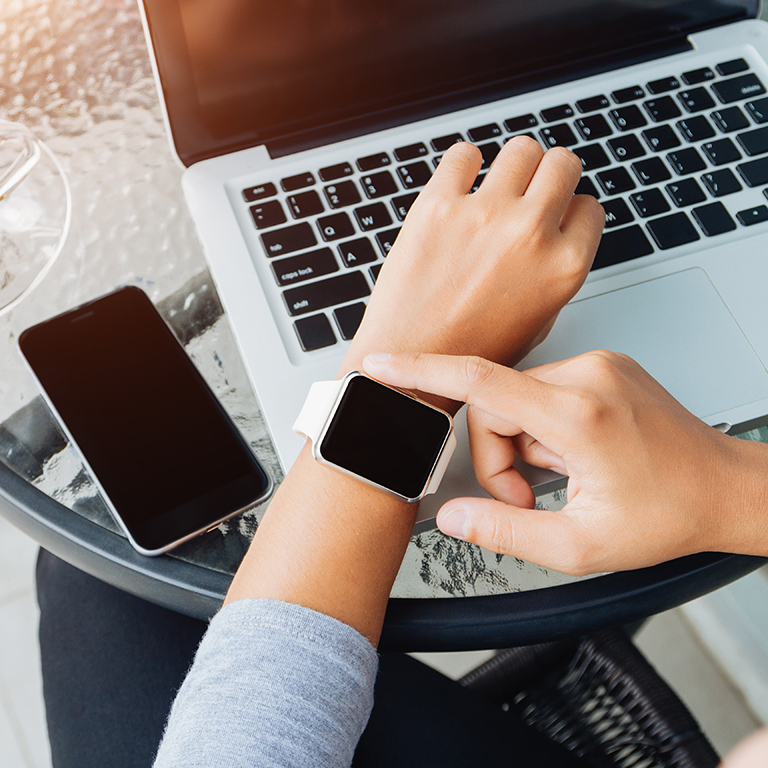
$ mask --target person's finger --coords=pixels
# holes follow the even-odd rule
[[[364,370],[375,378],[396,387],[430,393],[473,405],[517,428],[508,433],[525,431],[538,437],[547,434],[547,443],[556,453],[564,454],[563,436],[570,431],[570,422],[558,417],[564,406],[557,399],[558,391],[549,385],[525,374],[478,357],[451,356],[421,353],[375,353],[367,356],[363,362]]]
[[[476,194],[483,197],[499,198],[503,200],[508,200],[510,196],[519,197],[523,195],[528,187],[545,153],[537,141],[527,136],[518,136],[507,142],[494,160],[490,169],[480,188]]]
[[[442,532],[449,536],[474,543],[496,553],[510,555],[567,573],[581,575],[589,571],[588,550],[583,541],[583,529],[575,523],[573,517],[546,510],[524,509],[491,499],[469,498],[458,498],[444,504],[437,516],[437,525]]]
[[[768,727],[756,732],[738,744],[728,755],[722,763],[721,768],[764,768],[768,763]]]
[[[590,195],[575,195],[570,201],[560,222],[560,229],[565,237],[572,245],[571,254],[578,259],[586,275],[594,260],[602,235],[605,222],[605,211],[598,201]]]
[[[550,470],[565,475],[568,471],[564,459],[532,436],[523,433],[511,439],[516,456],[528,464],[537,467]]]
[[[470,406],[467,412],[467,421],[470,451],[474,470],[478,481],[483,489],[496,499],[519,507],[532,508],[535,502],[535,495],[529,484],[514,467],[515,451],[511,439],[498,431],[499,420],[474,407]]]
[[[419,197],[427,198],[435,194],[442,196],[447,195],[465,195],[469,193],[482,166],[482,154],[476,146],[467,142],[458,142],[450,147],[443,155],[433,175],[421,193]]]
[[[538,208],[543,219],[553,225],[559,227],[562,217],[573,198],[574,192],[581,176],[582,167],[581,162],[577,156],[565,148],[555,147],[545,153],[524,195],[525,199]]]

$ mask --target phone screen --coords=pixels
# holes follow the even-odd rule
[[[208,527],[264,497],[272,487],[268,476],[148,297],[139,288],[124,288],[86,305],[28,329],[20,337],[20,348],[136,546],[153,554]]]

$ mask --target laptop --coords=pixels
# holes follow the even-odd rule
[[[561,314],[549,338],[520,365],[524,368],[601,347],[631,354],[697,416],[723,429],[750,424],[768,415],[768,26],[757,20],[758,0],[553,0],[544,4],[523,0],[282,0],[273,3],[254,0],[141,0],[143,18],[173,151],[186,168],[182,186],[209,264],[283,467],[288,470],[303,445],[290,428],[313,381],[333,378],[360,321],[379,270],[413,202],[448,147],[457,140],[473,141],[485,158],[475,189],[506,139],[528,133],[545,147],[566,146],[580,157],[585,171],[577,191],[597,196],[608,214],[604,234],[587,284]],[[464,439],[438,497],[422,505],[421,519],[431,517],[447,497],[482,492],[475,481]]]

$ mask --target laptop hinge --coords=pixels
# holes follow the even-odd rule
[[[675,54],[692,50],[692,46],[685,34],[681,36],[624,49],[619,57],[615,52],[599,53],[583,59],[574,67],[573,61],[508,79],[439,96],[423,98],[418,102],[330,124],[314,129],[283,135],[265,143],[272,158],[285,156],[344,140],[470,107],[530,92]]]

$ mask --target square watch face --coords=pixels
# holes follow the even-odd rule
[[[421,496],[439,458],[443,447],[451,432],[452,422],[448,415],[364,376],[356,375],[349,380],[330,423],[321,441],[320,454],[327,461],[409,499],[415,499]]]

